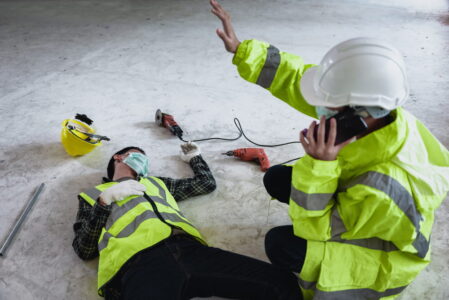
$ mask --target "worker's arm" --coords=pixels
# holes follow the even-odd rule
[[[315,107],[307,103],[304,99],[300,91],[300,80],[304,72],[313,65],[309,64],[305,64],[302,58],[295,55],[280,51],[275,47],[265,42],[254,40],[245,40],[239,46],[233,58],[233,64],[235,64],[241,77],[250,82],[255,83],[265,88],[278,98],[282,100],[294,108],[312,117],[316,118],[316,114]]]
[[[216,189],[216,182],[209,167],[200,154],[190,159],[189,163],[194,173],[194,177],[181,179],[174,179],[166,177],[159,177],[165,184],[170,192],[177,201],[183,200],[187,198],[199,195],[208,194]]]
[[[110,206],[104,206],[96,203],[93,207],[81,198],[79,200],[79,207],[75,223],[73,227],[74,228],[75,236],[72,245],[76,253],[81,259],[86,260],[92,259],[98,256],[98,239],[110,213]]]
[[[331,237],[331,220],[332,208],[335,203],[335,196],[341,171],[337,157],[342,148],[351,142],[353,138],[335,146],[337,123],[335,119],[331,119],[330,124],[328,137],[325,141],[326,129],[323,125],[318,128],[316,136],[314,134],[317,124],[314,120],[308,128],[307,133],[301,132],[300,137],[301,144],[307,154],[293,166],[289,213],[293,221],[294,231],[297,236],[307,239],[325,241]],[[326,118],[322,115],[320,123],[324,124]]]
[[[304,72],[313,65],[306,65],[300,57],[285,52],[281,52],[275,47],[266,43],[255,40],[246,40],[241,43],[238,39],[233,28],[230,15],[216,0],[209,0],[212,7],[212,13],[220,19],[224,29],[217,29],[216,33],[222,40],[228,52],[235,53],[233,61],[242,77],[250,82],[255,83],[267,89],[274,95],[296,109],[312,117],[316,118],[315,108],[307,103],[304,99],[300,91],[300,80]]]
[[[325,241],[331,238],[331,230],[330,226],[332,209],[335,204],[334,195],[338,186],[338,181],[341,171],[337,160],[331,161],[326,161],[318,160],[307,154],[293,166],[290,200],[289,205],[289,214],[292,220],[295,235],[308,240]]]

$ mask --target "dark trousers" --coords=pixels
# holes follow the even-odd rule
[[[241,255],[216,248],[205,246],[190,236],[183,234],[178,234],[170,237],[156,246],[141,253],[134,259],[121,280],[123,298],[135,300],[146,299],[165,300],[189,299],[195,297],[208,297],[215,296],[233,299],[260,299],[272,300],[277,299],[294,300],[303,299],[298,285],[296,276],[291,272],[265,262]]]
[[[307,247],[307,241],[294,235],[292,225],[287,225],[273,228],[266,234],[265,241],[265,250],[268,257],[273,264],[287,270],[299,273],[301,270],[305,260]],[[263,179],[264,185],[269,195],[284,203],[289,203],[291,185],[292,171],[292,167],[281,165],[277,165],[268,169]]]

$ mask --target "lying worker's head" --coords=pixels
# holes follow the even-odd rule
[[[148,168],[148,159],[146,156],[144,151],[139,147],[129,146],[115,153],[111,158],[108,164],[107,171],[107,175],[109,180],[113,180],[117,169],[128,171],[134,175],[133,177],[140,176],[147,176]]]

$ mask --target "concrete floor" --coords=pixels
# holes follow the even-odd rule
[[[0,299],[96,299],[96,277],[97,261],[82,262],[70,248],[73,237],[72,227],[78,205],[76,194],[100,182],[111,154],[117,149],[130,145],[142,146],[150,155],[152,174],[177,177],[190,176],[190,169],[177,157],[179,141],[152,121],[157,108],[173,114],[192,139],[214,135],[235,136],[233,117],[239,117],[249,136],[264,144],[296,140],[299,130],[307,126],[310,120],[271,96],[265,91],[240,79],[226,52],[214,32],[220,23],[210,14],[207,0],[197,1],[40,1],[0,1],[0,144],[0,187],[3,194],[0,213],[0,239],[4,238],[21,209],[41,181],[46,183],[45,190],[6,256],[0,259]],[[350,1],[237,0],[224,2],[224,6],[231,12],[239,39],[255,38],[268,41],[283,50],[302,55],[307,62],[318,63],[328,48],[341,40],[361,35],[385,38],[397,46],[403,53],[408,67],[412,98],[405,106],[426,124],[445,146],[449,147],[449,76],[449,17],[446,3],[438,1]],[[181,208],[212,245],[266,260],[263,248],[264,235],[270,227],[289,223],[286,206],[270,201],[261,184],[262,174],[257,166],[222,156],[223,151],[251,145],[242,140],[231,143],[208,142],[200,145],[217,179],[218,188],[213,194],[181,202]],[[432,238],[433,262],[403,294],[402,299],[448,299],[449,241],[448,201],[438,210]],[[112,141],[84,157],[72,158],[65,153],[59,141],[60,122],[84,112],[94,120],[99,133],[110,136]],[[272,162],[277,163],[302,155],[302,148],[294,145],[266,150]]]

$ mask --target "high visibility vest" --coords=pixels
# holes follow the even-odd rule
[[[344,147],[335,161],[320,161],[306,155],[293,166],[289,212],[294,228],[294,235],[308,240],[306,259],[298,278],[306,299],[393,299],[404,289],[430,261],[430,236],[435,210],[445,197],[449,188],[449,153],[425,127],[422,123],[401,108],[392,112],[394,122]],[[274,95],[298,110],[312,117],[316,117],[315,108],[307,103],[301,95],[299,83],[302,75],[310,65],[305,65],[301,58],[278,50],[267,43],[252,40],[243,42],[239,47],[233,61],[242,77],[267,89]]]
[[[145,194],[150,198],[151,202],[143,196],[131,196],[117,202],[112,202],[110,214],[98,240],[99,257],[98,280],[98,291],[101,296],[105,286],[128,260],[141,251],[150,247],[169,237],[173,228],[179,228],[205,244],[204,240],[199,232],[185,217],[180,211],[175,200],[161,180],[155,177],[140,178],[140,182],[147,187]],[[95,187],[79,195],[83,199],[93,206],[102,191],[119,182],[109,182]],[[153,205],[157,208],[158,213],[164,221],[159,219]]]

